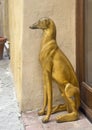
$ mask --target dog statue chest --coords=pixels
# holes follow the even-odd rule
[[[39,57],[41,65],[45,67],[46,66],[48,65],[46,64],[52,64],[54,54],[57,48],[57,46],[54,42],[54,40],[52,40],[48,42],[43,45],[41,49]]]
[[[51,51],[49,51],[50,49],[48,49],[48,47],[45,48],[44,49],[41,49],[41,51],[40,51],[40,55],[39,55],[40,62],[43,69],[50,68],[48,66],[50,66],[51,62],[52,62],[52,56],[51,56]],[[48,51],[47,51],[48,50]]]

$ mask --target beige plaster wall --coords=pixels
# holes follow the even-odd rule
[[[75,69],[75,17],[75,1],[77,0],[57,0],[59,1],[53,0],[19,0],[8,0],[8,6],[7,4],[9,16],[9,34],[11,58],[11,66],[14,78],[16,88],[16,92],[19,103],[20,106],[22,111],[31,110],[42,107],[43,95],[43,91],[42,74],[41,67],[39,61],[39,57],[40,44],[42,32],[41,30],[30,30],[29,27],[32,24],[40,18],[43,17],[51,17],[54,21],[56,23],[57,31],[57,40],[58,44],[60,47],[65,53],[72,63]],[[54,100],[54,104],[61,102],[62,102],[62,99],[58,90],[55,83],[54,83],[53,87],[54,91],[54,96],[53,94]]]
[[[3,0],[0,0],[0,36],[3,36],[3,14],[4,2]]]
[[[8,40],[9,36],[9,16],[8,9],[9,9],[8,5],[9,1],[7,0],[3,0],[3,19],[2,17],[3,23],[3,36],[7,38]]]
[[[8,33],[9,35],[8,30],[9,32],[8,23],[8,10],[7,6],[8,4],[8,0],[0,0],[0,36],[7,37],[8,37]]]
[[[8,23],[9,21],[9,35],[8,39],[9,37],[10,46],[10,50],[11,66],[12,70],[15,84],[16,88],[16,91],[17,97],[21,108],[22,98],[22,43],[23,37],[22,39],[23,27],[23,1],[21,0],[8,0],[7,6],[8,10],[9,19]]]
[[[23,111],[28,110],[39,108],[42,106],[43,94],[42,74],[38,55],[39,57],[40,44],[42,32],[41,30],[30,30],[29,27],[32,23],[36,22],[39,18],[44,17],[51,17],[54,21],[56,23],[57,31],[57,40],[58,44],[60,47],[65,53],[72,63],[75,69],[75,0],[57,0],[59,1],[53,0],[24,0],[23,17],[23,38],[22,42],[23,60],[22,59],[23,67],[22,65],[23,70],[22,77],[23,75],[22,84],[22,90],[23,88],[22,95],[22,109]],[[56,85],[53,86],[54,90],[54,95],[55,99],[54,100],[54,104],[57,102],[61,102],[62,99],[61,98],[57,88]],[[16,26],[18,26],[17,23]],[[18,32],[17,36],[19,34]]]

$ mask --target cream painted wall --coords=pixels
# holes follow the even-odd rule
[[[9,15],[9,38],[10,46],[10,50],[11,56],[10,54],[11,60],[11,66],[12,70],[15,83],[16,88],[16,92],[20,107],[21,107],[22,101],[22,95],[23,97],[22,93],[23,95],[22,91],[22,87],[25,87],[23,86],[22,85],[22,44],[23,36],[22,38],[23,30],[23,1],[21,0],[8,0],[7,6]]]
[[[38,58],[39,60],[40,43],[42,34],[42,30],[30,30],[29,27],[32,24],[40,18],[43,17],[51,17],[54,21],[56,23],[57,31],[57,40],[58,44],[60,47],[65,53],[72,63],[75,69],[75,43],[76,39],[75,34],[75,1],[77,0],[57,0],[59,1],[53,0],[8,0],[7,7],[8,7],[9,19],[9,34],[11,58],[11,66],[14,78],[16,88],[16,92],[20,107],[22,111],[37,109],[41,107],[42,106],[43,98],[43,92],[42,73],[41,68]],[[54,93],[53,98],[54,96],[54,104],[58,103],[63,101],[57,88],[55,82],[53,85]]]
[[[8,38],[8,33],[9,29],[8,26],[8,10],[7,6],[8,2],[7,0],[0,0],[0,36],[6,37],[7,36]]]
[[[8,40],[9,36],[9,15],[8,11],[9,7],[8,9],[8,2],[10,1],[6,0],[3,0],[3,19],[2,17],[3,23],[3,36],[7,38]]]
[[[0,0],[0,36],[3,36],[3,6],[4,8],[3,0]]]
[[[24,0],[23,17],[23,31],[22,50],[23,57],[22,61],[23,65],[22,66],[23,71],[22,76],[23,76],[22,81],[22,87],[23,91],[22,92],[22,109],[23,111],[28,110],[39,108],[42,106],[43,94],[42,74],[41,67],[38,59],[39,59],[40,44],[42,32],[41,30],[30,30],[29,27],[32,24],[42,17],[49,17],[53,19],[56,24],[57,30],[57,40],[58,44],[70,60],[75,68],[75,23],[75,1],[77,0],[57,0],[59,1],[53,0]],[[61,97],[55,84],[54,87],[54,104],[55,104],[62,101]],[[18,32],[17,36],[19,34]]]

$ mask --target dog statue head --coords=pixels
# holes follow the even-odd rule
[[[45,30],[50,28],[53,27],[55,28],[55,25],[53,21],[49,18],[42,18],[35,23],[28,28],[35,29],[40,29]]]

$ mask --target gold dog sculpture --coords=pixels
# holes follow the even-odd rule
[[[57,44],[56,39],[56,27],[53,21],[49,18],[41,18],[39,21],[31,26],[29,27],[32,29],[42,29],[43,31],[42,39],[41,44],[40,57],[40,61],[42,68],[43,73],[44,91],[44,101],[42,109],[38,112],[38,115],[46,115],[42,120],[43,124],[44,123],[48,122],[51,114],[62,111],[66,110],[69,113],[67,114],[58,116],[56,119],[57,122],[65,122],[77,120],[79,115],[78,112],[78,111],[80,104],[80,93],[78,81],[75,74],[74,70],[71,64],[67,58],[64,54],[60,49]],[[65,101],[65,104],[61,104],[57,106],[52,107],[52,80],[54,80],[58,85],[59,91],[60,89],[61,94]],[[47,110],[46,108],[47,106]]]

